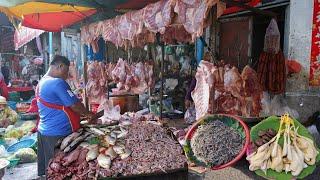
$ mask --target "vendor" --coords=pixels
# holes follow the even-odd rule
[[[66,57],[57,55],[53,58],[48,71],[40,81],[36,89],[36,93],[37,103],[39,110],[40,121],[38,125],[38,175],[42,176],[46,174],[46,170],[50,159],[54,156],[54,151],[56,143],[61,139],[76,131],[80,128],[80,116],[86,117],[90,123],[93,116],[93,114],[89,112],[79,100],[72,92],[66,81],[68,77],[69,68],[70,62]]]
[[[1,128],[5,128],[11,125],[15,124],[18,118],[18,114],[13,110],[9,107],[8,108],[7,102],[5,97],[1,96],[0,97],[0,126]]]
[[[196,81],[197,83],[196,78],[193,78],[189,87],[186,94],[185,99],[185,108],[187,109],[193,105],[193,100],[191,94],[194,89],[195,89],[196,83]],[[204,56],[203,61],[206,61],[211,62],[212,57],[211,56],[210,52],[206,52]]]
[[[5,80],[3,75],[0,71],[0,95],[6,98],[7,100],[9,97],[9,92],[7,87],[7,83],[6,85]]]

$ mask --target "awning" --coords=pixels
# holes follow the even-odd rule
[[[15,50],[17,50],[24,45],[31,41],[35,38],[42,34],[42,33],[46,31],[35,29],[34,29],[22,26],[22,27],[18,29],[20,30],[16,30],[14,36],[14,40]]]
[[[23,25],[31,28],[40,29],[53,32],[61,31],[62,28],[65,28],[84,19],[93,14],[96,13],[96,9],[91,7],[78,6],[69,4],[63,4],[40,2],[28,1],[24,0],[19,2],[18,0],[14,0],[14,2],[2,2],[0,7],[0,11],[4,13],[13,21],[13,19],[17,19],[21,21]]]

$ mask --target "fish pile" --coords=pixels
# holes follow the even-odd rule
[[[48,172],[48,179],[63,179],[67,178],[74,179],[96,179],[100,177],[112,177],[136,175],[145,173],[164,172],[173,169],[184,168],[186,164],[186,159],[183,153],[182,147],[174,140],[170,137],[166,131],[158,122],[149,120],[150,116],[140,116],[132,114],[122,118],[118,125],[103,127],[105,128],[84,128],[64,138],[59,147],[60,151],[56,155],[49,163]]]
[[[110,169],[113,161],[126,159],[131,155],[132,151],[125,146],[125,138],[128,133],[128,129],[132,122],[128,121],[122,121],[119,125],[100,128],[83,128],[75,132],[63,139],[60,145],[58,154],[50,161],[48,169],[48,179],[63,179],[67,178],[80,179],[95,179],[98,175],[100,169]],[[86,171],[91,169],[90,174]]]
[[[294,176],[298,176],[302,172],[304,168],[315,164],[317,155],[319,154],[312,139],[303,136],[298,133],[298,127],[295,126],[294,121],[290,118],[288,114],[283,115],[285,116],[281,116],[280,126],[276,135],[269,141],[261,146],[253,153],[246,157],[250,163],[249,170],[254,171],[260,169],[266,173],[267,169],[271,169],[277,172],[283,172],[290,173]],[[282,147],[279,143],[279,139],[282,138],[285,140]]]
[[[244,140],[239,133],[234,129],[230,127],[225,125],[222,121],[216,120],[207,123],[199,126],[191,140],[191,147],[194,154],[197,159],[204,163],[208,166],[214,166],[226,164],[232,160],[239,154],[242,149],[244,145]]]

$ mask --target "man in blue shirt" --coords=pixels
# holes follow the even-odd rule
[[[50,159],[54,157],[54,148],[59,139],[63,138],[75,131],[80,127],[80,115],[86,117],[90,122],[92,117],[92,113],[88,111],[75,95],[74,95],[66,81],[68,77],[69,68],[70,62],[65,56],[55,56],[50,64],[50,67],[47,73],[39,82],[36,92],[37,103],[39,110],[40,121],[38,125],[38,175],[41,176],[46,174],[46,170]],[[75,114],[77,118],[72,118]]]

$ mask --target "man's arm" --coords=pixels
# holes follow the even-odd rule
[[[79,100],[78,102],[70,106],[71,109],[75,112],[80,115],[84,115],[89,114],[89,112]]]

